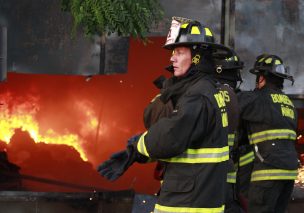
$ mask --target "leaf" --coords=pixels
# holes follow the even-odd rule
[[[98,34],[103,35],[116,32],[119,35],[129,35],[135,38],[138,38],[145,42],[147,41],[147,34],[152,26],[158,23],[162,20],[164,13],[162,8],[158,0],[61,0],[61,9],[66,12],[70,12],[73,18],[72,34],[76,34],[77,29],[83,29],[85,35],[90,36]]]

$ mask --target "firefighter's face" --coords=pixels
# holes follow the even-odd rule
[[[176,47],[174,50],[170,59],[174,68],[174,76],[179,77],[184,76],[187,72],[191,65],[191,52],[190,48],[186,47]]]

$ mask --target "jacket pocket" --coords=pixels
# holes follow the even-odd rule
[[[194,189],[195,184],[195,180],[191,177],[166,177],[163,183],[162,184],[161,190],[163,191],[172,192],[189,192]]]

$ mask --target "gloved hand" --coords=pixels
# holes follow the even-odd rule
[[[111,159],[107,160],[98,166],[97,170],[100,174],[102,176],[111,181],[113,181],[119,178],[135,161],[132,157],[132,151],[127,149],[113,154],[110,158]]]
[[[111,181],[113,181],[119,178],[135,161],[139,162],[143,162],[148,160],[148,157],[144,156],[137,152],[135,145],[135,141],[136,143],[141,135],[135,135],[128,140],[128,144],[126,150],[121,151],[113,154],[110,158],[111,159],[107,160],[98,166],[97,170],[100,174],[102,176]]]
[[[133,136],[129,138],[127,142],[127,146],[129,146],[134,144],[138,141],[142,134],[141,133],[139,134],[133,135]]]

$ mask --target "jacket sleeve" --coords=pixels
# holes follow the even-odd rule
[[[208,110],[211,104],[209,100],[201,95],[198,94],[194,95],[185,95],[180,101],[170,117],[161,119],[149,128],[149,130],[144,133],[139,140],[137,146],[137,150],[142,154],[149,157],[156,159],[164,159],[173,157],[178,155],[184,152],[188,147],[188,143],[192,140],[196,140],[193,137],[200,135],[197,131],[205,131],[204,121],[203,123],[201,117],[202,115],[206,121],[208,118]]]
[[[168,103],[163,103],[160,99],[160,94],[156,96],[145,109],[143,118],[146,129],[150,128],[151,124],[152,125],[160,119],[164,117],[169,117],[173,110],[173,106],[171,101],[166,102]]]
[[[261,120],[260,115],[263,115],[263,103],[260,103],[260,101],[258,93],[254,91],[251,91],[247,92],[242,92],[238,93],[238,100],[240,112],[240,116],[242,120],[257,121]],[[261,106],[257,109],[260,111],[258,114],[256,106],[257,104]]]

